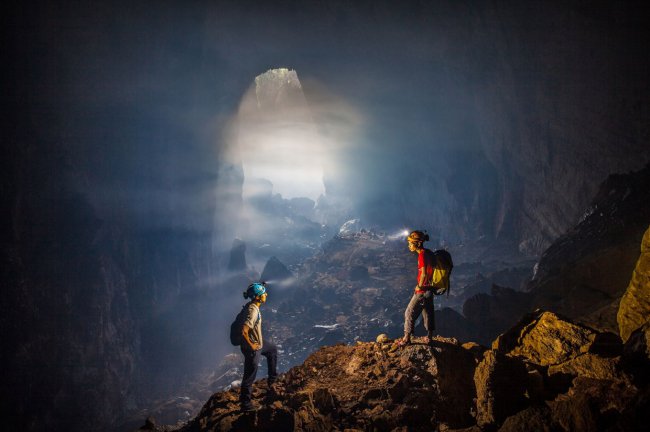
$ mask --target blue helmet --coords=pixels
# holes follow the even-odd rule
[[[266,293],[266,288],[264,282],[260,283],[257,282],[250,284],[247,289],[244,293],[244,297],[247,298],[253,298],[261,296]]]

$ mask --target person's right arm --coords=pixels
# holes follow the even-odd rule
[[[251,349],[255,351],[261,349],[261,346],[258,344],[253,342],[250,338],[249,333],[252,329],[248,326],[249,325],[243,324],[242,329],[242,336],[243,338]]]

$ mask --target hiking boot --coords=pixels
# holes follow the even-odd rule
[[[396,345],[399,347],[403,347],[410,344],[411,342],[410,338],[406,337],[404,337],[402,338],[397,340]]]

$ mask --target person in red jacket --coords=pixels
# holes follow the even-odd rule
[[[433,336],[433,332],[435,328],[434,307],[433,299],[434,295],[434,290],[431,284],[436,260],[432,251],[423,247],[423,243],[429,240],[428,234],[417,230],[412,232],[407,236],[408,247],[410,251],[418,255],[418,262],[417,285],[415,286],[414,293],[405,312],[404,337],[397,342],[401,346],[410,343],[415,321],[422,313],[425,328],[427,331],[426,343],[430,342]]]

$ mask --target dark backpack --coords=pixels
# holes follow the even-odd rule
[[[230,341],[232,345],[236,346],[240,346],[242,343],[242,335],[243,325],[246,320],[248,308],[250,304],[249,302],[243,306],[241,311],[237,315],[235,319],[231,324],[230,331]],[[260,314],[258,310],[258,316],[254,326],[256,326],[260,319]]]
[[[449,297],[450,287],[450,277],[453,267],[452,257],[448,251],[444,249],[440,249],[433,252],[433,256],[435,257],[435,263],[434,272],[442,276],[440,282],[433,284],[437,289],[433,292],[437,295],[446,293]]]

